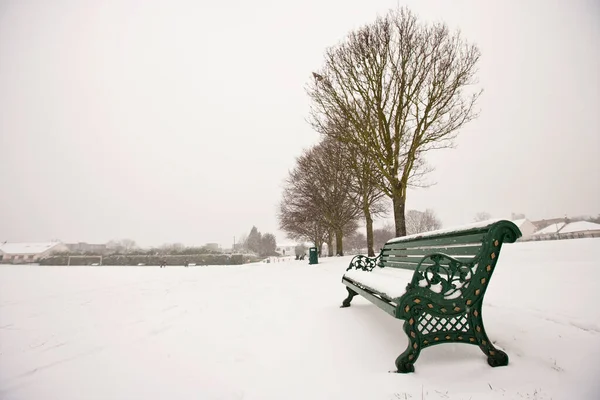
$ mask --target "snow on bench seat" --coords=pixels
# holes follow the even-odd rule
[[[390,299],[393,299],[401,296],[405,293],[407,284],[411,281],[414,271],[394,268],[383,268],[376,267],[371,272],[355,269],[345,272],[344,277],[371,289],[376,292],[384,295]]]

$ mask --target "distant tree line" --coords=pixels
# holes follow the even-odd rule
[[[234,246],[234,251],[249,252],[253,253],[261,257],[275,256],[277,247],[276,238],[274,234],[270,233],[262,233],[253,225],[249,233],[241,235],[238,241]]]
[[[114,266],[157,266],[165,262],[167,266],[179,266],[193,264],[197,266],[214,265],[237,265],[245,263],[257,261],[257,257],[252,255],[242,254],[219,254],[165,255],[121,254],[111,254],[113,255],[103,256],[101,264],[105,266],[109,265]],[[63,255],[55,254],[39,261],[40,265],[89,265],[100,264],[100,260],[96,257],[91,256],[87,258],[83,256],[69,260],[69,255]]]

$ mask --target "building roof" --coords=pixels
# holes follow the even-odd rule
[[[0,244],[0,251],[5,254],[14,255],[31,255],[40,254],[60,244],[60,242],[47,242],[43,243],[4,243]]]
[[[595,223],[587,221],[579,221],[573,222],[568,224],[560,230],[560,233],[573,233],[589,231],[593,231],[600,230],[600,224]]]
[[[529,222],[532,223],[526,218],[522,218],[524,219],[520,219],[512,221],[517,227],[521,228],[525,222]]]
[[[540,230],[535,232],[534,235],[554,234],[559,232],[565,225],[565,222],[560,222],[558,223],[554,223]]]

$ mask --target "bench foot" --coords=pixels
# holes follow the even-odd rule
[[[396,372],[399,373],[412,373],[415,371],[414,364],[412,363],[399,363],[401,364],[396,364],[396,365],[398,369]]]
[[[421,337],[419,332],[415,329],[413,317],[404,323],[403,329],[408,339],[408,345],[405,351],[401,355],[396,358],[395,363],[398,373],[411,373],[415,371],[414,364],[417,360],[420,354],[421,348]]]
[[[509,359],[506,353],[496,348],[490,340],[484,328],[481,310],[481,304],[477,308],[472,311],[472,316],[470,321],[477,344],[485,355],[489,358],[487,360],[490,367],[508,366]]]
[[[350,307],[353,297],[357,295],[357,292],[356,292],[348,287],[346,287],[346,288],[348,292],[349,293],[347,298],[345,299],[340,307],[341,308],[343,308]]]
[[[508,364],[508,355],[504,352],[500,350],[496,350],[495,354],[493,356],[489,355],[487,360],[489,365],[492,367],[496,367],[509,365]]]

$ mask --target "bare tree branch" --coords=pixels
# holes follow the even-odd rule
[[[377,18],[374,22],[348,34],[342,43],[327,50],[323,67],[312,74],[314,78],[307,86],[307,92],[311,100],[310,123],[317,131],[350,146],[360,152],[379,174],[379,191],[392,198],[397,236],[406,234],[404,214],[407,188],[430,185],[423,179],[432,169],[426,166],[425,157],[428,152],[454,146],[454,140],[462,127],[477,116],[475,105],[482,91],[471,88],[475,84],[476,66],[481,54],[477,47],[464,41],[459,32],[451,33],[446,25],[441,23],[429,24],[420,23],[408,9],[402,8]]]

